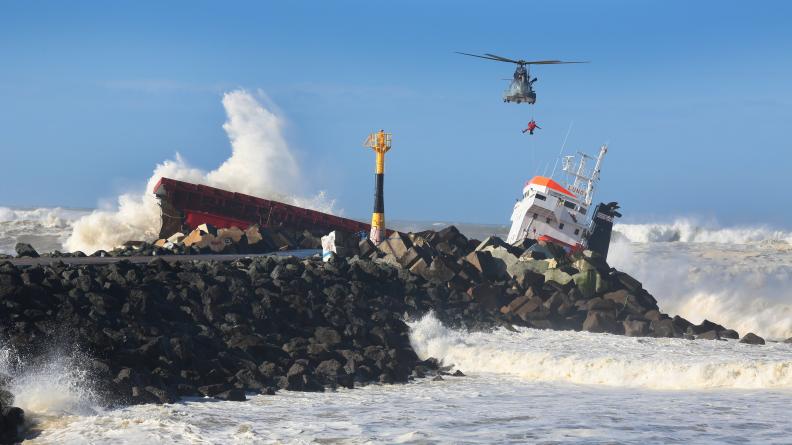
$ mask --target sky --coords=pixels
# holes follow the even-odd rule
[[[385,192],[387,219],[506,224],[525,181],[536,174],[549,173],[569,131],[564,153],[596,153],[600,144],[610,144],[595,200],[620,202],[626,222],[668,221],[682,217],[728,225],[763,225],[791,228],[792,105],[792,3],[783,1],[555,1],[409,1],[257,2],[1,2],[0,11],[0,206],[26,207],[53,206],[93,208],[144,185],[156,165],[180,152],[195,167],[212,170],[230,155],[230,145],[222,126],[226,118],[221,102],[223,93],[241,88],[257,94],[287,122],[286,136],[302,167],[305,192],[325,191],[346,216],[367,218],[372,208],[374,155],[360,146],[368,133],[381,128],[393,133],[393,149],[387,154]],[[503,104],[501,94],[515,68],[509,64],[457,55],[455,51],[496,54],[512,58],[588,60],[590,64],[547,66],[535,68],[537,105]],[[520,133],[532,116],[542,128],[532,136]]]

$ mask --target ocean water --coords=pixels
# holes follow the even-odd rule
[[[377,385],[320,394],[282,392],[274,396],[254,396],[242,403],[194,399],[171,405],[133,407],[109,410],[95,397],[89,375],[81,371],[79,350],[56,350],[40,364],[22,363],[0,345],[0,371],[13,376],[12,390],[30,418],[30,443],[324,443],[792,443],[792,344],[770,341],[764,346],[743,345],[735,341],[691,341],[676,339],[630,338],[599,334],[521,329],[517,332],[467,333],[445,328],[432,316],[411,322],[411,339],[418,355],[435,357],[463,371],[467,377],[446,377],[441,381],[426,379],[403,385]],[[743,333],[751,331],[772,341],[792,337],[792,233],[762,227],[730,228],[704,227],[682,220],[667,224],[619,224],[608,262],[640,279],[666,312],[679,313],[695,323],[707,318]],[[17,210],[1,209],[0,244],[6,251],[21,239],[43,251],[60,248],[71,232],[72,222],[87,212],[58,209]],[[472,226],[465,229],[476,236],[500,233],[501,226]]]
[[[54,208],[16,209],[0,206],[0,254],[15,255],[14,248],[17,242],[28,243],[41,252],[50,252],[54,250],[64,250],[64,244],[71,234],[74,222],[83,216],[89,214],[91,210]]]
[[[72,385],[73,409],[61,399],[55,408],[34,413],[30,443],[43,444],[102,443],[119,444],[160,443],[193,444],[237,443],[244,444],[307,443],[327,444],[404,443],[419,444],[448,443],[791,443],[792,427],[788,414],[792,395],[792,345],[779,342],[755,347],[732,341],[690,341],[675,339],[640,339],[601,334],[528,330],[467,333],[446,329],[431,315],[411,323],[411,341],[420,356],[436,356],[466,373],[466,377],[446,377],[441,381],[424,379],[403,385],[373,385],[352,390],[321,393],[281,392],[274,396],[251,396],[247,402],[225,402],[194,398],[177,404],[138,406],[113,410],[87,406],[78,385]]]

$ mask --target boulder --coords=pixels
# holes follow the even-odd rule
[[[464,259],[464,261],[478,272],[486,280],[494,281],[498,279],[500,274],[499,270],[493,260],[490,252],[474,251],[467,255]]]
[[[494,311],[501,306],[501,296],[503,291],[503,287],[489,284],[480,284],[470,288],[467,292],[472,301],[476,301],[483,308]]]
[[[25,257],[38,258],[39,254],[30,244],[24,243],[17,243],[15,247],[16,252],[18,257]]]
[[[741,340],[740,338],[740,343],[750,344],[757,345],[763,345],[765,344],[765,340],[757,335],[753,333],[749,332],[749,333],[745,335]]]
[[[314,337],[317,342],[331,346],[337,345],[342,342],[342,338],[340,334],[336,330],[329,327],[317,327],[314,331]]]
[[[202,386],[197,388],[200,393],[206,397],[213,397],[219,394],[228,390],[233,389],[226,383],[217,383],[219,384],[214,384]]]
[[[624,335],[632,337],[646,336],[649,331],[649,322],[642,320],[626,320],[622,322],[624,330]]]
[[[532,293],[529,292],[524,295],[515,298],[507,305],[501,307],[500,312],[504,314],[512,313],[524,304],[528,302],[532,297]]]
[[[704,332],[696,336],[696,339],[713,340],[720,340],[720,337],[717,330],[711,330],[710,331]]]
[[[507,267],[507,273],[511,278],[515,280],[522,289],[527,289],[532,286],[541,286],[544,281],[544,274],[536,272],[537,265],[533,264],[537,261],[524,261],[520,260]]]
[[[784,343],[791,344],[792,344],[792,337],[789,338],[784,341]]]
[[[615,275],[616,280],[626,289],[632,293],[638,293],[642,288],[642,283],[625,273],[621,272],[616,272]]]
[[[256,245],[264,239],[260,232],[259,226],[254,224],[248,227],[244,232],[245,237],[248,245],[251,246]]]
[[[447,261],[437,256],[432,262],[428,268],[424,272],[423,277],[428,281],[436,283],[445,283],[451,281],[455,275],[455,271],[452,269]]]
[[[654,309],[648,311],[644,313],[644,318],[645,318],[650,321],[660,320],[664,318],[665,318],[661,312],[658,310]]]
[[[611,300],[605,300],[599,296],[587,301],[586,308],[589,311],[606,311],[615,313],[617,308],[616,304]]]
[[[568,297],[563,293],[559,291],[555,291],[543,304],[543,308],[547,311],[552,314],[557,314],[560,307],[565,304]]]
[[[231,389],[218,393],[213,396],[216,399],[228,401],[247,401],[244,391],[234,388],[236,389]]]
[[[187,237],[186,236],[182,242],[185,246],[193,246],[200,249],[208,248],[210,243],[215,237],[211,234],[203,232],[199,229],[194,229]]]
[[[500,247],[505,248],[509,245],[502,240],[502,239],[496,236],[489,236],[481,242],[479,244],[473,251],[483,251],[488,248]]]
[[[715,331],[717,332],[726,330],[726,328],[718,324],[705,319],[703,322],[698,325],[692,325],[688,328],[692,334],[697,335],[707,332],[711,331]]]
[[[283,251],[292,249],[296,247],[296,242],[292,238],[289,233],[284,230],[269,230],[268,233],[269,238],[277,250]],[[337,233],[338,236],[338,230]]]
[[[655,337],[666,337],[671,338],[676,337],[680,337],[681,333],[677,330],[673,320],[669,318],[664,318],[666,319],[651,320],[650,324],[652,332]]]
[[[184,233],[178,232],[174,234],[167,238],[167,241],[173,244],[178,244],[182,242],[185,237]]]
[[[399,232],[395,232],[390,236],[378,244],[379,250],[386,254],[392,254],[395,258],[400,259],[405,255],[412,244],[408,237]]]
[[[586,331],[600,333],[606,332],[609,333],[618,333],[618,327],[615,316],[611,312],[599,311],[593,310],[595,311],[589,311],[587,316],[583,324],[582,329]]]
[[[519,261],[519,258],[504,247],[495,247],[489,246],[484,249],[485,252],[489,252],[492,257],[492,260],[497,272],[498,279],[504,279],[508,277],[507,269]]]
[[[226,240],[230,240],[230,243],[228,242],[225,244],[236,244],[240,243],[245,232],[235,226],[228,228],[222,228],[217,230],[217,237]]]
[[[672,318],[672,322],[673,322],[677,332],[682,333],[686,332],[689,329],[693,327],[693,324],[679,315],[677,315]]]
[[[304,230],[301,236],[302,238],[299,242],[298,247],[302,249],[318,249],[322,248],[321,236],[316,236],[308,230]],[[349,253],[347,252],[341,252],[344,253]],[[339,250],[336,248],[337,252]]]
[[[24,412],[21,408],[10,406],[0,406],[0,443],[5,444],[13,444],[21,442],[23,439],[20,433],[24,430],[25,424],[25,416]]]
[[[636,315],[641,315],[645,313],[647,308],[644,308],[639,302],[637,297],[629,293],[627,290],[622,289],[617,291],[607,293],[603,295],[602,299],[612,301],[620,308],[622,308],[631,314]]]
[[[377,248],[372,241],[368,238],[363,238],[365,239],[360,240],[358,246],[359,253],[360,257],[365,258],[369,257],[376,252]]]
[[[523,252],[524,252],[536,243],[536,240],[529,238],[523,238],[522,240],[516,241],[512,244],[513,246]]]
[[[415,262],[426,257],[422,249],[414,246],[408,249],[402,256],[398,258],[398,262],[405,268],[409,269]]]
[[[205,223],[200,225],[195,229],[205,234],[210,234],[214,236],[218,235],[217,234],[217,228],[211,224]]]
[[[221,238],[217,236],[213,236],[208,243],[208,248],[214,253],[222,253],[226,248],[228,246],[232,244],[231,240],[228,238]]]
[[[420,258],[410,267],[409,271],[414,274],[424,277],[429,269],[429,265],[425,259]]]
[[[730,329],[726,329],[724,330],[718,331],[718,335],[722,338],[731,339],[739,339],[740,337],[737,331]]]
[[[532,296],[529,300],[513,311],[514,315],[524,320],[528,320],[530,318],[530,314],[537,312],[543,305],[543,301],[540,297],[536,296]]]
[[[562,269],[552,268],[545,271],[544,276],[544,281],[552,281],[564,286],[572,282],[573,278],[570,274],[561,270]]]

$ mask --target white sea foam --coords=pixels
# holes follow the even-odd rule
[[[20,209],[0,207],[0,254],[14,254],[14,247],[17,242],[29,243],[40,252],[46,252],[62,249],[65,241],[71,234],[73,221],[90,212],[86,210],[54,208]]]
[[[0,373],[11,378],[7,388],[14,396],[14,405],[24,409],[28,417],[45,418],[58,415],[83,415],[96,413],[99,408],[99,401],[93,389],[90,374],[84,367],[84,357],[81,353],[61,348],[54,348],[31,362],[27,362],[11,348],[0,345]]]
[[[420,358],[435,357],[466,372],[509,374],[534,382],[558,382],[670,390],[696,390],[714,388],[750,389],[767,388],[779,388],[792,389],[792,345],[779,343],[762,346],[747,345],[732,341],[694,341],[675,339],[634,338],[605,334],[565,331],[544,331],[532,329],[519,329],[517,333],[501,329],[491,333],[467,333],[446,328],[431,314],[412,324],[411,342]]]
[[[784,339],[792,337],[792,246],[785,244],[732,245],[713,244],[653,243],[648,244],[617,242],[612,245],[608,260],[611,265],[630,274],[640,280],[646,289],[655,296],[661,309],[669,314],[678,314],[695,323],[708,319],[743,333],[751,332],[771,339]]]
[[[422,379],[403,385],[378,385],[318,393],[280,391],[275,396],[251,396],[248,402],[225,402],[198,398],[178,404],[137,406],[49,423],[31,443],[79,444],[84,443],[136,444],[141,443],[333,443],[356,444],[389,443],[729,443],[770,443],[792,435],[792,426],[788,421],[791,345],[780,344],[761,346],[743,345],[733,342],[636,339],[600,334],[530,330],[470,334],[445,328],[430,316],[412,324],[411,340],[421,355],[432,354],[465,371],[466,377],[446,377],[441,381]],[[680,388],[670,392],[656,388]]]
[[[682,218],[668,224],[659,223],[637,224],[616,224],[613,231],[633,242],[645,243],[650,242],[715,243],[742,244],[766,241],[780,241],[792,244],[792,232],[779,230],[764,226],[755,226],[733,227],[724,228],[700,224],[694,220]]]
[[[66,248],[71,251],[80,250],[90,253],[99,249],[110,249],[130,240],[152,240],[157,238],[160,227],[160,209],[152,193],[153,188],[162,176],[212,186],[233,191],[286,202],[327,212],[333,212],[334,202],[321,193],[313,197],[301,197],[300,192],[303,181],[298,164],[283,135],[283,121],[278,115],[266,108],[248,91],[236,90],[225,94],[222,101],[228,118],[223,127],[229,138],[232,150],[231,156],[215,170],[207,172],[191,166],[181,155],[157,165],[144,191],[119,195],[116,208],[98,210],[76,222],[73,233],[66,242]]]

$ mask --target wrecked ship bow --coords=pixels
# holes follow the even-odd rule
[[[204,185],[190,183],[163,177],[152,190],[158,199],[161,209],[162,225],[160,231],[160,238],[167,238],[176,233],[188,233],[205,223],[220,229],[235,227],[244,230],[254,225],[263,228],[283,228],[324,232],[336,230],[352,233],[369,232],[371,228],[370,224],[276,201],[228,191]]]

